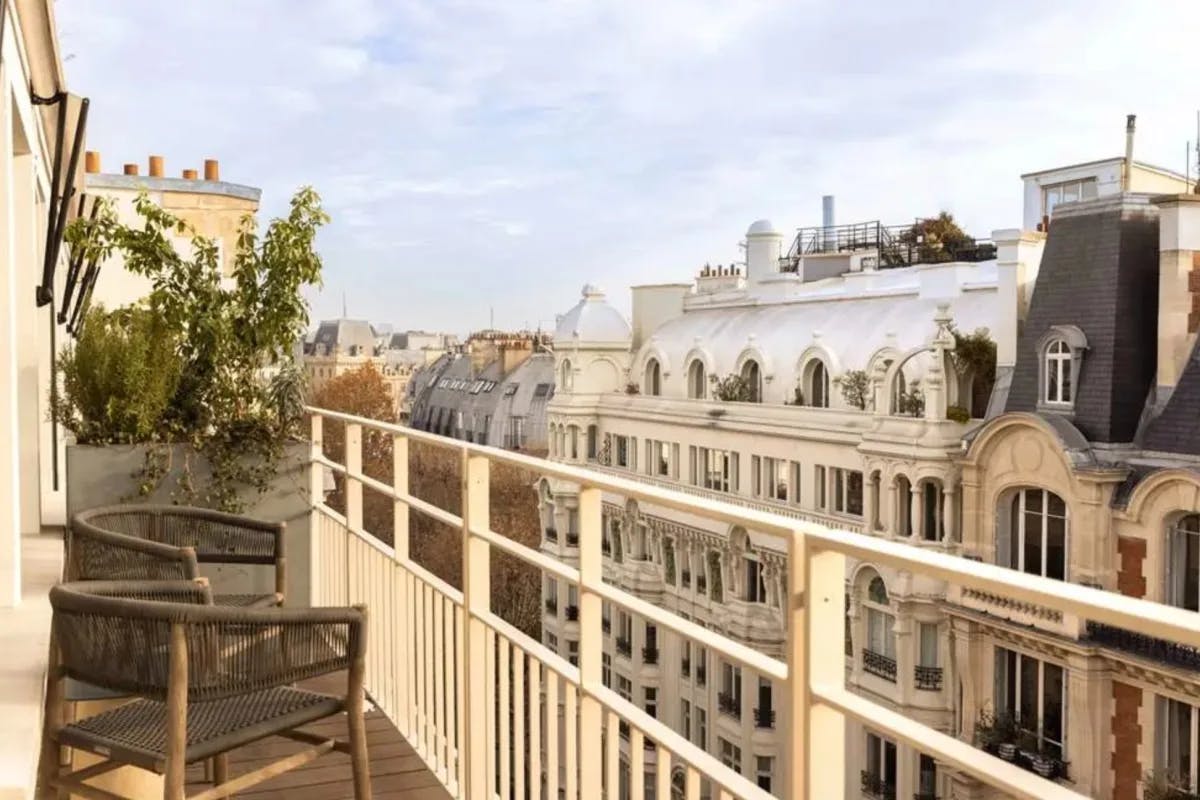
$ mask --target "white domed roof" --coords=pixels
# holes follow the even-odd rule
[[[574,340],[584,343],[595,343],[628,345],[631,339],[631,328],[623,316],[606,301],[604,292],[597,286],[589,284],[583,287],[581,300],[569,311],[559,319],[555,333],[556,344],[561,348]]]
[[[747,236],[756,235],[763,235],[778,234],[779,232],[770,220],[766,219],[759,219],[751,224],[747,231]]]

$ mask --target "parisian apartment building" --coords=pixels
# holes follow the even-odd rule
[[[1200,610],[1200,201],[1185,176],[1120,157],[1025,174],[1022,225],[948,243],[926,238],[916,226],[836,225],[830,201],[822,225],[786,234],[764,219],[748,227],[743,262],[705,267],[686,282],[633,287],[631,321],[591,284],[557,325],[548,437],[551,458],[694,494],[1193,610]],[[845,576],[846,616],[844,647],[846,684],[872,700],[1094,797],[1139,800],[1158,775],[1200,791],[1200,651],[926,577],[849,559]],[[782,657],[786,548],[772,536],[605,494],[603,510],[604,575],[622,589],[767,654]],[[770,791],[782,778],[783,688],[619,609],[605,607],[604,684]],[[847,723],[847,795],[874,800],[1001,797],[982,784],[860,724]],[[537,485],[546,553],[570,562],[578,556],[577,487],[546,478]],[[545,577],[543,643],[570,660],[578,654],[578,599],[573,586]],[[653,772],[655,752],[648,749],[642,762]]]

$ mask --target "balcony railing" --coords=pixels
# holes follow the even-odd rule
[[[1089,621],[1086,628],[1087,639],[1097,644],[1172,666],[1194,671],[1200,670],[1200,649],[1183,644],[1153,637],[1140,633]]]
[[[579,536],[577,532],[568,531],[565,537],[565,542],[568,547],[577,547],[579,543]]]
[[[556,528],[551,527],[547,527],[545,530],[545,540],[552,542],[558,542],[558,534]]]
[[[916,665],[914,669],[914,685],[918,690],[937,691],[942,688],[943,674],[942,667]]]
[[[567,605],[564,610],[564,616],[566,621],[577,621],[578,619],[579,610],[577,605]]]
[[[685,799],[697,800],[702,782],[711,795],[767,800],[773,797],[602,684],[602,606],[605,602],[773,682],[787,700],[780,750],[791,755],[773,792],[785,800],[845,800],[843,769],[821,769],[820,764],[846,760],[846,717],[888,739],[915,743],[938,764],[1021,800],[1084,800],[1067,785],[1054,783],[848,690],[841,648],[828,646],[844,634],[846,557],[1045,607],[1163,640],[1200,648],[1200,617],[1192,612],[972,561],[902,543],[827,527],[521,454],[444,438],[396,425],[312,409],[311,548],[289,555],[299,561],[308,556],[312,605],[367,604],[370,610],[365,689],[456,800],[506,796],[524,797],[533,792],[591,800],[615,795],[623,750],[630,759],[630,794],[642,796],[646,768],[665,798],[675,769],[682,770]],[[787,547],[784,620],[789,638],[779,661],[604,582],[601,555],[602,496],[614,495],[774,536]],[[579,486],[579,538],[578,567],[493,532],[489,523],[489,467],[493,461]],[[578,668],[491,611],[491,552],[500,551],[579,591]],[[412,441],[450,451],[462,465],[460,513],[453,513],[409,493],[408,447]],[[447,584],[410,558],[406,518],[416,512],[462,533],[461,591]],[[386,544],[363,529],[363,489],[389,497],[397,504],[394,542]],[[364,427],[391,439],[395,477],[386,484],[362,472],[362,438]],[[345,463],[332,461],[323,454],[322,433],[325,426],[344,425]],[[324,503],[327,474],[332,471],[343,489],[344,514]],[[630,746],[597,748],[597,742],[615,742],[623,726],[629,729]],[[646,740],[654,742],[653,764],[643,758]],[[518,707],[527,713],[496,713]]]
[[[659,651],[657,647],[645,646],[642,650],[643,663],[647,665],[655,665],[658,663]]]
[[[864,769],[861,773],[861,785],[862,793],[873,800],[896,800],[896,788],[894,784],[885,780],[875,773]]]
[[[611,633],[611,619],[603,618],[601,624],[603,633],[607,634]]]
[[[771,708],[755,707],[754,712],[754,716],[756,727],[763,729],[771,729],[775,727],[775,710]]]
[[[897,664],[894,659],[883,654],[877,653],[868,649],[862,649],[863,670],[892,682],[896,681]]]
[[[741,718],[741,699],[730,693],[724,692],[718,693],[718,707],[721,712],[739,719]]]
[[[625,637],[617,637],[615,643],[616,649],[619,654],[627,658],[631,657],[632,653],[632,643],[630,639]]]

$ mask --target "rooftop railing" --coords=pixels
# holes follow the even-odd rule
[[[985,261],[996,257],[996,247],[992,241],[969,238],[964,241],[947,244],[927,242],[924,238],[913,233],[914,225],[884,225],[878,221],[841,225],[800,228],[783,262],[783,271],[796,271],[801,258],[808,256],[833,255],[848,255],[854,253],[873,252],[870,263],[864,265],[877,269],[904,267],[924,263]]]
[[[312,409],[312,603],[325,605],[368,604],[370,625],[366,683],[372,698],[456,798],[522,798],[544,784],[547,795],[595,800],[617,794],[622,757],[619,730],[629,727],[629,796],[643,797],[647,765],[658,797],[671,796],[673,770],[682,770],[684,800],[736,797],[769,800],[773,796],[602,684],[602,605],[605,601],[773,681],[779,690],[780,762],[786,769],[774,792],[787,800],[840,800],[846,797],[846,719],[853,719],[1007,795],[1026,800],[1084,800],[1082,795],[847,690],[843,653],[827,644],[843,636],[845,559],[854,558],[1061,610],[1096,622],[1195,647],[1200,646],[1200,618],[1195,613],[876,538],[678,492],[614,476],[338,413]],[[787,542],[786,617],[788,635],[784,660],[774,659],[603,582],[601,548],[601,504],[605,492],[777,536]],[[522,468],[579,486],[579,560],[576,568],[494,532],[489,523],[489,468],[494,462]],[[508,554],[577,588],[579,599],[578,667],[491,612],[489,561],[494,550]],[[454,514],[409,493],[408,443],[412,441],[456,452],[462,467],[461,514]],[[426,515],[462,533],[462,590],[455,589],[409,558],[409,512]],[[364,427],[391,437],[394,468],[390,485],[363,473],[361,449]],[[392,546],[363,530],[363,488],[391,497],[396,505]],[[346,463],[331,462],[321,451],[325,424],[345,425]],[[345,514],[324,503],[325,470],[332,470],[344,480]]]

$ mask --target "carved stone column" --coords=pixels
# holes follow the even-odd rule
[[[921,482],[914,480],[910,485],[910,534],[913,539],[919,540],[923,538],[922,528],[923,514],[921,491]]]

